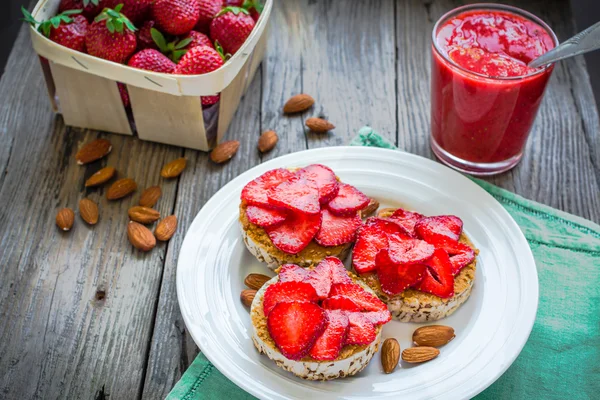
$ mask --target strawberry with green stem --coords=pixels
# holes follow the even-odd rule
[[[234,6],[243,8],[249,11],[250,15],[254,19],[255,23],[259,18],[264,8],[264,6],[260,0],[224,0],[224,6]]]
[[[242,46],[252,31],[255,25],[254,21],[246,9],[238,7],[224,7],[211,22],[210,35],[212,39],[220,44],[227,53],[235,54]]]
[[[82,10],[82,15],[86,17],[90,21],[97,15],[99,14],[102,9],[103,3],[104,0],[62,0],[59,4],[59,8],[58,12],[62,13],[69,10]]]
[[[136,51],[137,41],[135,33],[136,29],[129,19],[120,12],[122,8],[122,3],[114,9],[105,8],[102,13],[97,16],[94,23],[92,23],[86,35],[86,46],[89,54],[100,58],[119,63],[124,63]]]
[[[131,21],[135,24],[139,24],[146,20],[150,13],[153,0],[104,0],[104,6],[108,8],[116,8],[119,4],[123,4],[121,12]]]
[[[87,19],[81,15],[82,10],[69,10],[55,16],[46,21],[40,22],[36,21],[30,13],[23,7],[21,9],[24,16],[23,20],[35,27],[37,26],[38,31],[51,40],[61,45],[80,52],[85,52],[85,38],[89,25]]]

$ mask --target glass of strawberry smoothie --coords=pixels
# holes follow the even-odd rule
[[[493,175],[510,169],[519,162],[553,68],[551,64],[535,69],[527,67],[528,62],[558,45],[558,41],[554,33],[542,20],[527,12],[514,7],[497,4],[473,4],[455,9],[442,16],[433,29],[431,84],[431,148],[442,162],[460,171],[475,175]]]

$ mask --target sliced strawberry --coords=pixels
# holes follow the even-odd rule
[[[415,231],[420,238],[430,243],[435,244],[436,241],[447,237],[455,241],[458,241],[462,232],[463,224],[461,219],[452,215],[444,215],[440,216],[426,217],[417,222],[415,226]]]
[[[325,204],[335,197],[339,189],[339,182],[337,181],[335,173],[328,167],[320,164],[312,164],[297,171],[296,174],[298,175],[314,181],[317,185],[319,192],[319,199],[321,204]]]
[[[289,359],[294,360],[298,360],[306,356],[317,340],[325,330],[327,323],[327,317],[325,311],[320,307],[314,303],[308,302],[282,302],[275,306],[267,318],[267,328],[276,345],[283,355]]]
[[[333,284],[329,294],[331,297],[341,295],[348,297],[364,311],[378,311],[387,310],[387,306],[376,296],[368,292],[359,285],[354,283],[348,284],[343,283],[341,284]]]
[[[254,224],[262,227],[273,226],[278,224],[284,221],[287,216],[287,212],[284,210],[261,207],[261,206],[248,205],[246,209],[246,214],[250,222]]]
[[[332,284],[341,283],[353,283],[352,279],[348,276],[348,272],[345,267],[341,260],[336,257],[328,256],[319,263],[319,265],[326,264],[330,270],[331,274],[331,280]]]
[[[435,241],[434,247],[444,249],[449,254],[452,267],[453,275],[457,275],[461,269],[472,262],[475,258],[475,251],[469,246],[446,237],[442,237]]]
[[[355,240],[357,230],[362,225],[362,221],[358,212],[348,216],[336,216],[327,209],[323,209],[321,212],[322,218],[321,227],[315,238],[316,242],[323,246],[335,246],[348,243]]]
[[[399,235],[396,234],[388,236],[389,246],[389,256],[394,263],[413,264],[419,264],[424,262],[432,256],[435,249],[434,245],[430,244],[423,240],[406,238]]]
[[[416,286],[418,290],[435,295],[441,298],[451,298],[454,294],[454,278],[452,272],[452,265],[446,251],[442,249],[436,249],[430,260],[426,263],[427,267],[422,282]]]
[[[389,295],[397,295],[409,287],[419,282],[423,277],[426,267],[421,264],[403,264],[395,263],[391,258],[388,250],[383,249],[376,256],[377,273],[383,292]]]
[[[363,314],[369,321],[375,325],[382,325],[390,321],[392,317],[391,318],[391,313],[387,310],[383,311],[367,312],[363,313]]]
[[[347,314],[349,321],[349,328],[345,343],[345,344],[362,345],[369,344],[375,340],[377,335],[375,327],[373,323],[371,323],[369,319],[361,313],[352,312]]]
[[[323,300],[322,305],[323,309],[339,310],[343,310],[355,312],[361,312],[361,307],[356,304],[353,300],[346,296],[342,295],[338,295],[336,296],[332,296]]]
[[[292,177],[269,190],[267,196],[270,203],[275,206],[289,209],[308,214],[317,214],[320,212],[319,193],[318,188],[315,182],[298,176],[292,176]]]
[[[277,226],[271,227],[265,227],[265,230],[273,244],[282,251],[289,254],[296,254],[303,250],[312,240],[320,228],[321,224],[321,217],[320,213],[312,215],[290,211],[285,221]]]
[[[281,266],[279,272],[279,282],[286,282],[290,281],[301,282],[307,277],[309,271],[303,268],[302,268],[295,264],[286,264]]]
[[[317,294],[320,299],[324,299],[328,297],[332,283],[331,278],[331,271],[327,263],[319,263],[314,269],[309,272],[304,282],[309,283],[315,290]]]
[[[353,186],[344,183],[340,183],[338,193],[328,204],[328,208],[337,215],[350,215],[360,210],[368,205],[370,200],[366,195]]]
[[[301,301],[316,302],[318,301],[318,297],[313,287],[309,284],[302,282],[278,282],[269,286],[264,293],[263,302],[263,310],[265,315],[267,316],[277,304],[282,302]]]
[[[322,335],[317,339],[309,354],[313,359],[320,360],[333,360],[337,358],[345,342],[349,328],[349,320],[347,316],[343,311],[337,310],[325,310],[328,320],[326,328]]]
[[[415,237],[415,224],[420,220],[424,218],[422,214],[398,208],[388,219],[402,227],[406,233],[410,236]]]
[[[378,218],[369,218],[363,227],[358,231],[358,237],[353,250],[352,263],[355,270],[360,274],[371,272],[376,269],[375,262],[375,258],[378,252],[389,247],[388,240],[388,234],[400,234],[400,228],[394,223]]]
[[[243,189],[241,195],[241,199],[245,200],[247,203],[255,205],[270,206],[267,196],[268,190],[291,178],[294,174],[286,169],[280,168],[278,169],[270,170],[247,184]]]

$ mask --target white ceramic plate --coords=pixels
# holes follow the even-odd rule
[[[532,329],[538,304],[538,284],[535,263],[528,245],[517,224],[493,197],[464,176],[428,159],[398,151],[359,147],[334,147],[299,152],[275,159],[253,168],[231,181],[209,200],[193,221],[182,246],[177,269],[177,289],[179,304],[187,327],[196,343],[212,363],[226,376],[249,393],[264,399],[370,398],[379,397],[421,399],[445,398],[470,398],[489,386],[510,366],[522,349]],[[251,324],[248,312],[239,299],[245,276],[251,272],[274,275],[245,249],[239,230],[238,221],[239,196],[244,185],[266,171],[278,167],[304,166],[313,163],[322,163],[332,168],[340,178],[380,201],[382,207],[403,206],[427,215],[454,214],[463,219],[465,232],[480,250],[475,285],[470,298],[458,311],[440,322],[455,328],[456,338],[441,349],[441,356],[427,363],[414,366],[402,363],[393,374],[383,374],[378,352],[364,371],[354,377],[324,382],[304,381],[279,368],[265,356],[259,355],[251,342]],[[393,321],[384,326],[383,337],[397,338],[402,348],[410,347],[412,331],[422,324],[402,323]]]

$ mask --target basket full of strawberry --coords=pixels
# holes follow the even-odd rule
[[[208,151],[218,143],[224,135],[247,88],[264,56],[267,38],[266,30],[273,0],[40,0],[31,13],[23,8],[24,20],[31,25],[32,44],[40,59],[53,109],[62,115],[67,125],[131,135],[135,133],[142,139]]]

